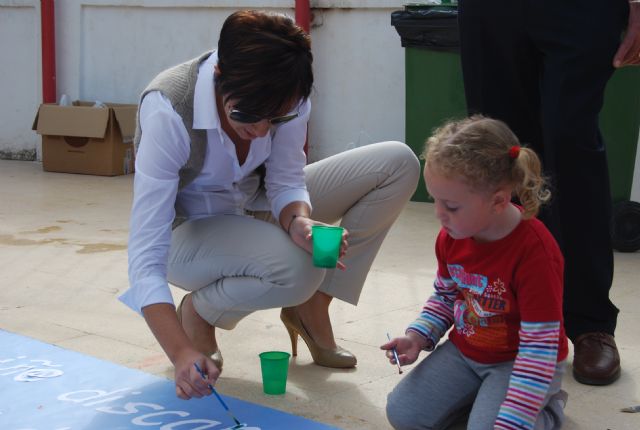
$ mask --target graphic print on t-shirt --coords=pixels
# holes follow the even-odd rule
[[[448,265],[448,272],[457,285],[461,293],[454,305],[454,321],[457,332],[465,336],[468,343],[477,347],[489,347],[499,349],[507,349],[508,345],[507,330],[504,314],[510,311],[510,301],[504,298],[503,294],[506,290],[504,283],[500,278],[491,281],[483,274],[467,273],[461,265]]]

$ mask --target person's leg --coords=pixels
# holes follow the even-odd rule
[[[355,305],[358,301],[362,287],[375,257],[387,233],[415,190],[420,174],[420,168],[417,158],[408,146],[399,142],[381,142],[343,152],[309,165],[305,170],[306,179],[313,209],[313,218],[322,222],[333,223],[341,220],[340,225],[349,231],[349,246],[347,254],[342,260],[347,267],[345,271],[329,270],[320,288],[322,292]]]
[[[509,384],[514,362],[512,361],[495,364],[482,364],[472,360],[466,359],[468,365],[473,371],[475,376],[482,381],[478,390],[476,398],[469,416],[467,430],[481,430],[493,428],[501,405],[505,398]]]
[[[527,11],[523,0],[459,0],[458,5],[461,61],[468,114],[480,114],[506,122],[521,141],[537,150],[542,140],[542,133],[540,125],[540,108],[538,83],[542,57],[526,34]]]
[[[544,25],[534,33],[537,43],[545,53],[545,66],[542,82],[542,98],[545,150],[556,153],[556,192],[552,209],[560,213],[561,244],[565,258],[565,324],[568,336],[573,340],[582,333],[596,331],[614,332],[617,310],[610,301],[608,296],[613,274],[612,248],[610,235],[611,199],[606,153],[598,122],[598,114],[602,107],[605,87],[613,71],[612,60],[620,40],[620,34],[624,21],[621,5],[623,1],[598,0],[581,4],[579,8],[548,2],[547,8],[541,3],[538,15],[548,15],[551,4],[559,16],[547,17]],[[597,28],[584,28],[595,22],[597,16]]]
[[[372,263],[388,231],[415,190],[420,173],[419,162],[409,147],[399,142],[382,142],[343,152],[308,165],[305,169],[306,182],[313,208],[312,219],[328,223],[339,223],[350,232],[348,237],[349,247],[346,255],[342,260],[346,266],[346,271],[328,269],[319,290],[307,303],[297,307],[297,313],[312,336],[322,347],[335,348],[335,343],[329,319],[328,308],[333,296],[355,305],[358,301],[364,283]]]
[[[627,4],[625,0],[596,0],[588,2],[556,2],[546,1],[531,1],[530,11],[540,25],[531,26],[531,33],[545,57],[541,86],[545,154],[553,154],[556,165],[552,166],[555,185],[551,211],[558,215],[558,224],[547,224],[560,244],[565,260],[564,313],[565,328],[569,337],[575,344],[574,374],[580,383],[608,384],[616,380],[620,373],[619,358],[613,337],[618,311],[609,298],[613,275],[613,255],[610,230],[611,220],[611,199],[608,168],[605,148],[598,124],[598,116],[603,104],[604,91],[608,80],[613,72],[612,60],[620,41],[620,34],[626,22]],[[601,333],[595,339],[589,333]]]
[[[256,310],[296,305],[309,299],[317,289],[324,276],[324,270],[313,267],[309,254],[294,244],[281,228],[271,223],[243,216],[225,215],[185,222],[173,231],[167,275],[169,282],[192,293],[192,308],[197,314],[194,318],[199,317],[214,327],[232,329],[241,318]]]
[[[459,0],[459,17],[461,48],[461,60],[468,114],[480,114],[503,121],[511,128],[522,144],[534,150],[541,158],[546,175],[553,179],[555,162],[553,152],[545,152],[543,140],[540,86],[540,77],[543,64],[543,54],[534,43],[529,33],[529,26],[534,19],[530,16],[527,0],[490,0],[479,2],[472,0]],[[539,216],[552,231],[557,232],[552,226],[559,224],[557,212],[543,207]]]
[[[513,361],[495,364],[482,364],[466,359],[469,366],[482,381],[481,385],[469,416],[467,430],[480,430],[493,428],[501,406],[506,397],[513,368]],[[537,418],[535,426],[535,430],[553,430],[561,428],[564,417],[563,409],[566,403],[566,393],[560,389],[566,363],[558,363],[543,404],[543,408]]]
[[[398,384],[388,396],[386,410],[388,420],[395,430],[445,429],[462,415],[466,413],[473,402],[481,382],[480,378],[471,370],[458,350],[451,342],[448,341],[438,347],[412,369]]]
[[[562,381],[566,366],[566,361],[557,364],[555,373],[550,385],[543,408],[539,415],[534,428],[536,430],[557,430],[561,429],[564,421],[564,411],[568,398],[567,392],[561,389]]]

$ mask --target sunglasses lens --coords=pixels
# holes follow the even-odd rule
[[[229,116],[231,119],[237,122],[249,124],[253,124],[261,121],[265,118],[259,116],[247,113],[234,109],[230,111]],[[276,125],[288,122],[298,117],[298,113],[293,113],[295,114],[286,115],[269,119],[268,120],[271,125]]]
[[[288,122],[298,117],[298,113],[294,113],[294,114],[277,117],[273,118],[269,121],[272,125],[276,125]]]
[[[258,116],[254,115],[243,112],[235,109],[230,111],[229,116],[231,119],[238,122],[251,124],[256,123],[263,119]]]

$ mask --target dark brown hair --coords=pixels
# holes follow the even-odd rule
[[[291,104],[309,97],[313,83],[312,60],[310,37],[286,15],[252,10],[235,12],[226,19],[221,30],[218,46],[218,66],[220,73],[216,78],[216,91],[223,96],[225,102],[230,99],[237,99],[236,108],[245,112],[265,117],[271,117],[284,114],[291,108]]]

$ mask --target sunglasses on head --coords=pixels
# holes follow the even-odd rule
[[[242,123],[251,124],[259,122],[263,120],[267,120],[271,125],[276,125],[285,123],[291,121],[299,116],[298,112],[291,114],[270,118],[265,118],[257,115],[246,113],[236,109],[232,109],[229,114],[229,117],[234,121]]]

